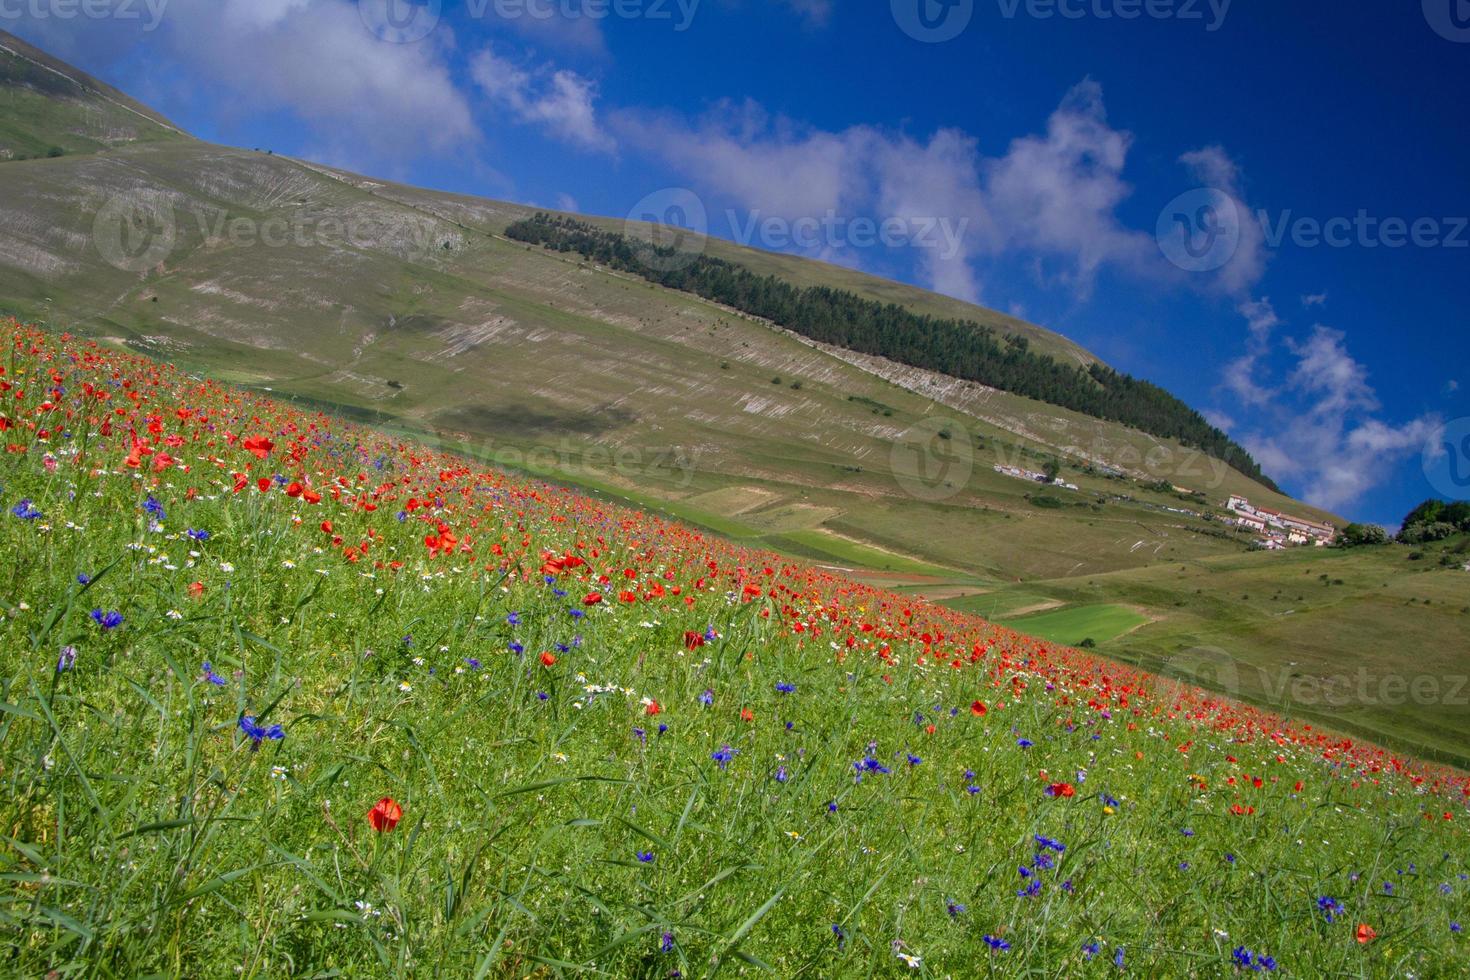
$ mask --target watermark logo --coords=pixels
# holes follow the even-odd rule
[[[117,196],[108,200],[98,212],[93,223],[93,240],[101,257],[117,269],[129,272],[143,272],[159,265],[172,254],[178,239],[178,229],[173,206],[161,201],[154,201],[128,196]]]
[[[933,503],[951,498],[968,485],[974,468],[974,453],[968,431],[962,423],[952,418],[930,417],[915,424],[893,445],[890,455],[891,469],[900,487],[917,500]]]
[[[1180,269],[1190,272],[1209,272],[1221,269],[1235,256],[1241,241],[1241,218],[1237,204],[1232,197],[1215,188],[1198,188],[1178,196],[1163,209],[1158,219],[1156,235],[1159,246],[1165,257]]]
[[[28,19],[35,21],[53,20],[68,21],[79,19],[96,20],[141,21],[143,32],[155,31],[162,22],[169,0],[0,0],[0,21]]]
[[[1065,19],[1075,21],[1089,19],[1101,21],[1164,20],[1202,23],[1207,33],[1214,33],[1224,26],[1234,0],[1108,0],[997,0],[1003,19],[1013,20],[1022,15],[1035,20]]]
[[[1425,447],[1423,455],[1423,467],[1426,478],[1438,492],[1451,499],[1470,500],[1470,418],[1464,417],[1451,421],[1431,437]]]
[[[879,247],[890,249],[914,248],[935,251],[941,261],[951,261],[961,254],[970,219],[933,216],[892,216],[881,219],[866,216],[846,217],[829,208],[822,216],[810,215],[792,219],[753,211],[743,216],[731,209],[724,214],[735,241],[742,245],[780,251],[794,248],[810,252]]]
[[[358,0],[359,14],[364,24],[371,33],[387,42],[405,44],[423,40],[436,28],[442,16],[442,0],[425,0],[421,3],[413,0]]]
[[[708,213],[702,200],[688,188],[664,188],[644,197],[629,212],[624,223],[624,236],[634,244],[638,261],[648,269],[658,272],[673,272],[689,267],[705,252],[708,240]]]
[[[1430,27],[1444,39],[1457,43],[1470,43],[1470,0],[1422,0],[1423,13]]]
[[[891,9],[895,22],[910,37],[922,43],[943,43],[954,39],[966,30],[974,16],[975,0],[891,0]]]

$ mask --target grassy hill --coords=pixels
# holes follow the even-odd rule
[[[1,95],[31,109],[0,113],[0,121],[39,146],[85,131],[97,138],[58,157],[0,162],[0,308],[310,407],[327,409],[477,460],[557,481],[717,532],[725,537],[1000,615],[1041,602],[1063,603],[1033,628],[1072,643],[1091,636],[1108,654],[1155,662],[1182,646],[1229,646],[1230,631],[1251,633],[1248,655],[1276,665],[1298,660],[1291,631],[1241,625],[1257,613],[1194,601],[1189,581],[1159,588],[1179,568],[1236,567],[1240,594],[1262,595],[1293,561],[1351,581],[1352,555],[1248,555],[1247,539],[1217,521],[1226,495],[1242,492],[1260,504],[1332,520],[1178,444],[1040,402],[873,358],[820,346],[692,296],[505,239],[503,229],[535,212],[517,205],[408,187],[282,157],[200,143],[100,83],[6,37],[0,38]],[[709,240],[710,253],[802,285],[827,285],[935,315],[973,319],[1079,365],[1095,360],[1085,350],[1038,326],[847,269]],[[1457,709],[1420,734],[1404,710],[1372,706],[1332,714],[1345,726],[1459,758]],[[996,464],[1039,470],[1054,456],[1078,491],[1045,488],[995,472]],[[1318,629],[1368,660],[1411,656],[1357,645],[1352,617],[1322,614]],[[1378,605],[1384,636],[1413,635],[1422,607]],[[77,119],[111,120],[88,131]]]
[[[818,976],[1230,976],[1247,971],[1312,976],[1459,976],[1470,966],[1462,922],[1470,893],[1470,786],[1465,777],[1051,644],[680,525],[184,372],[107,345],[6,325],[0,499],[0,901],[7,971],[16,975],[617,977]]]
[[[10,34],[0,31],[0,161],[90,152],[141,142],[178,140],[187,138],[170,121],[115,89],[59,61]]]

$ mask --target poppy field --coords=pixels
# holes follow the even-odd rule
[[[4,974],[116,976],[1013,976],[1460,976],[1470,968],[1461,922],[1470,916],[1470,780],[1443,769],[774,555],[195,376],[107,345],[8,323],[0,376],[0,930]]]

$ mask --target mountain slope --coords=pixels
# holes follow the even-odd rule
[[[87,152],[136,142],[187,138],[171,122],[146,106],[89,75],[59,61],[10,34],[0,31],[0,161],[67,153]]]
[[[14,311],[168,356],[182,364],[431,435],[474,454],[624,496],[738,537],[838,564],[944,574],[970,584],[1142,568],[1157,561],[1241,553],[1246,542],[1208,519],[1229,492],[1326,518],[1177,443],[984,386],[815,344],[696,297],[505,239],[504,228],[535,213],[527,207],[394,185],[301,161],[207,144],[169,134],[89,154],[11,162],[0,167],[0,218],[12,233],[0,243],[0,299]],[[1082,365],[1096,362],[1085,350],[1039,327],[845,269],[710,241],[710,253],[803,284],[822,284],[936,315],[964,317],[1028,339],[1033,348]],[[995,472],[997,464],[1039,470],[1054,455],[1078,491],[1050,490]],[[1168,484],[1205,493],[1185,503]]]

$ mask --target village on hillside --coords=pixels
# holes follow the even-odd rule
[[[1310,544],[1317,547],[1326,547],[1336,542],[1337,530],[1333,525],[1290,515],[1269,508],[1253,506],[1244,496],[1232,495],[1225,505],[1234,516],[1229,521],[1235,526],[1261,534],[1260,545],[1269,550],[1283,550],[1291,546],[1304,546]]]

